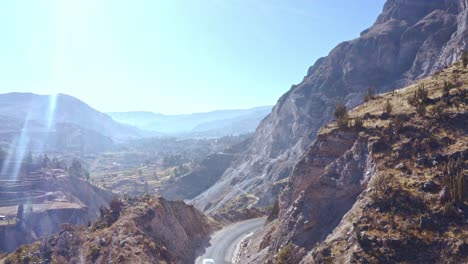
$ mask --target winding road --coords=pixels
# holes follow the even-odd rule
[[[212,237],[210,241],[210,246],[206,249],[205,254],[201,256],[196,259],[195,264],[203,264],[203,259],[213,259],[216,264],[228,264],[232,263],[232,258],[233,258],[236,247],[244,237],[245,237],[256,230],[264,224],[266,218],[257,218],[240,222],[227,226],[215,233]]]

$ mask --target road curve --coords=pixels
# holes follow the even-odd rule
[[[196,259],[195,264],[202,264],[204,259],[213,259],[216,264],[228,264],[233,262],[231,262],[236,247],[243,238],[250,233],[253,232],[260,227],[265,223],[266,218],[260,218],[252,219],[236,223],[228,226],[218,231],[212,236],[210,242],[210,246],[206,250],[204,254]]]

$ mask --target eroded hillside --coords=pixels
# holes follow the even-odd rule
[[[4,259],[4,263],[191,263],[195,258],[196,250],[208,242],[209,234],[215,226],[214,222],[202,214],[193,207],[180,202],[172,202],[147,195],[139,198],[129,198],[123,201],[115,199],[111,201],[109,209],[102,209],[100,218],[90,227],[65,225],[60,233],[29,246],[22,247]]]
[[[336,111],[338,119],[321,129],[317,138],[295,166],[285,187],[280,194],[276,206],[269,218],[271,222],[258,232],[244,249],[242,263],[445,263],[464,263],[468,261],[468,186],[466,174],[468,151],[468,133],[467,97],[468,69],[460,63],[406,88],[375,96],[370,89],[366,97],[368,102],[347,113],[341,104],[341,111]]]

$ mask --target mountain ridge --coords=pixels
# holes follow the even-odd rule
[[[221,177],[219,181],[192,201],[197,207],[211,213],[234,202],[245,191],[259,196],[259,205],[268,205],[273,203],[279,189],[275,184],[288,176],[295,163],[309,144],[315,139],[317,131],[325,123],[331,120],[336,102],[344,101],[348,107],[353,107],[360,103],[367,88],[374,86],[378,92],[388,91],[408,84],[453,63],[461,57],[462,51],[468,49],[467,2],[462,0],[430,1],[412,0],[408,1],[398,0],[389,0],[385,5],[381,15],[371,27],[363,31],[360,37],[340,44],[330,52],[328,56],[319,59],[309,70],[301,83],[292,86],[290,90],[281,97],[273,108],[271,114],[261,122],[256,131],[252,143],[241,157],[234,161]],[[237,187],[232,189],[234,181]]]

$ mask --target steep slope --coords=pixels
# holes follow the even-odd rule
[[[118,112],[108,113],[113,119],[124,124],[128,124],[146,130],[169,134],[176,134],[184,136],[220,136],[235,135],[253,132],[262,119],[270,112],[272,106],[265,106],[248,109],[230,110],[221,110],[203,113],[198,113],[182,115],[166,115],[149,112]]]
[[[368,87],[373,86],[380,92],[403,86],[438,70],[460,58],[462,51],[468,48],[468,9],[466,0],[389,0],[373,26],[362,32],[359,38],[342,43],[332,50],[328,56],[320,59],[309,69],[303,81],[297,85],[293,85],[291,89],[281,97],[269,116],[263,120],[257,129],[252,143],[243,156],[234,161],[214,186],[193,200],[197,208],[206,208],[208,212],[218,210],[244,192],[248,192],[260,197],[259,204],[272,204],[283,179],[287,177],[293,166],[305,149],[316,137],[317,131],[323,124],[331,119],[335,103],[341,99],[351,108],[362,102],[363,94]]]
[[[468,259],[468,178],[466,174],[468,154],[468,69],[459,64],[409,87],[382,95],[356,108],[349,113],[350,120],[347,127],[340,127],[337,120],[321,129],[317,138],[294,167],[285,188],[281,192],[276,206],[269,218],[271,222],[253,236],[242,258],[245,263],[451,263],[466,263]]]
[[[229,147],[221,152],[211,154],[204,158],[196,168],[184,175],[178,178],[173,182],[168,184],[161,189],[161,194],[166,198],[172,200],[181,200],[192,199],[207,189],[214,184],[230,165],[231,163],[242,151],[249,144],[251,139],[247,138],[241,142]]]
[[[141,198],[132,198],[122,202],[117,200],[112,201],[109,210],[104,210],[103,215],[95,224],[88,228],[68,226],[59,234],[41,242],[28,246],[23,247],[5,259],[5,263],[36,263],[40,262],[66,263],[194,263],[197,249],[209,242],[209,235],[215,224],[194,208],[181,202],[170,202],[160,198],[146,196]]]
[[[100,206],[106,206],[113,196],[110,192],[102,190],[79,178],[70,177],[67,172],[59,169],[49,169],[28,173],[22,173],[15,179],[8,178],[6,174],[0,175],[0,215],[8,217],[11,221],[0,220],[0,251],[13,251],[20,245],[34,241],[43,236],[47,236],[59,231],[62,224],[69,223],[83,225],[95,220],[99,215]],[[19,216],[19,207],[24,207],[22,221],[16,221]]]
[[[0,111],[1,115],[29,122],[34,121],[43,125],[49,128],[58,123],[71,123],[79,126],[83,128],[95,131],[112,138],[117,139],[136,137],[140,135],[140,131],[133,127],[115,122],[111,117],[92,108],[85,103],[73,97],[64,94],[50,95],[40,95],[29,93],[10,93],[6,94],[0,94]]]

